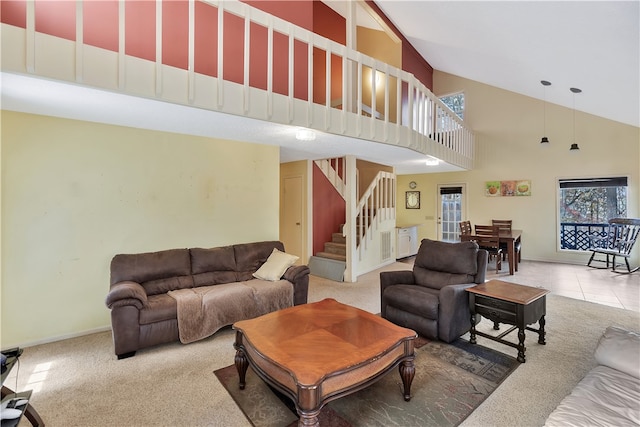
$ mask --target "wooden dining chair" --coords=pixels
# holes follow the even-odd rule
[[[489,255],[489,260],[495,256],[496,260],[496,273],[500,272],[502,265],[502,251],[499,240],[499,230],[497,226],[480,225],[476,225],[474,234],[470,236],[466,236],[471,240],[476,241],[479,247],[488,251]]]
[[[512,228],[512,220],[499,220],[493,219],[491,224],[498,227],[500,232],[504,231],[507,232],[511,232]],[[521,263],[521,243],[519,240],[515,245],[515,255],[514,259],[517,263]],[[506,257],[507,253],[507,243],[501,243],[501,247],[503,250],[503,261]]]
[[[470,221],[461,221],[460,223],[459,221],[460,233],[462,235],[468,235],[472,233],[472,229]]]

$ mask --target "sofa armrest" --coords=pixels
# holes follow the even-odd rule
[[[386,312],[386,305],[384,301],[383,295],[386,288],[393,285],[400,284],[415,284],[415,280],[414,275],[412,270],[403,270],[399,271],[380,272],[380,292],[381,312],[381,316],[385,318]]]
[[[294,288],[294,305],[306,304],[308,301],[308,292],[310,268],[306,265],[301,265],[297,266],[290,266],[285,272],[282,277],[292,283]]]
[[[140,310],[147,302],[147,295],[143,287],[139,283],[131,281],[123,281],[114,284],[111,286],[105,302],[108,308],[113,309],[117,307],[128,306],[134,306]]]
[[[475,282],[468,284],[445,285],[440,291],[439,296],[439,309],[438,334],[440,339],[446,342],[451,342],[469,330],[471,326],[471,316],[469,306],[469,294],[465,289],[476,286]]]

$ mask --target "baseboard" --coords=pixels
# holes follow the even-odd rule
[[[111,331],[111,326],[105,326],[96,328],[79,332],[73,333],[52,337],[50,337],[39,340],[24,342],[13,345],[22,348],[32,347],[38,345],[47,344],[68,339],[84,336],[107,331]]]

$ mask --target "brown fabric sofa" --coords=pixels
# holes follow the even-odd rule
[[[452,342],[471,328],[468,292],[464,289],[485,282],[488,255],[487,251],[479,248],[475,242],[452,243],[423,239],[414,263],[414,270],[384,272],[380,273],[381,316],[394,323],[414,330],[422,336],[447,342]]]
[[[177,317],[177,302],[167,292],[183,289],[225,284],[226,291],[219,296],[221,309],[229,310],[238,305],[237,292],[233,292],[234,286],[243,287],[242,295],[249,295],[247,305],[256,304],[268,307],[269,303],[256,300],[269,298],[269,292],[260,292],[259,280],[252,276],[270,256],[274,248],[284,252],[283,243],[276,241],[266,241],[206,249],[199,248],[166,250],[150,253],[116,255],[111,262],[110,290],[106,298],[106,306],[110,308],[114,349],[118,359],[133,356],[137,350],[163,343],[174,342],[180,339]],[[306,265],[294,266],[286,270],[282,278],[290,283],[293,288],[291,306],[307,303],[309,276],[309,269]],[[228,299],[226,294],[235,294],[235,302]],[[287,283],[276,282],[280,287]],[[247,287],[251,288],[250,293],[246,292]],[[228,318],[234,318],[233,312]]]

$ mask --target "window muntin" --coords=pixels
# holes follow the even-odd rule
[[[608,178],[559,179],[559,207],[560,229],[560,249],[579,250],[588,250],[590,245],[589,236],[595,233],[605,233],[609,218],[626,217],[627,213],[627,177],[612,177]]]

